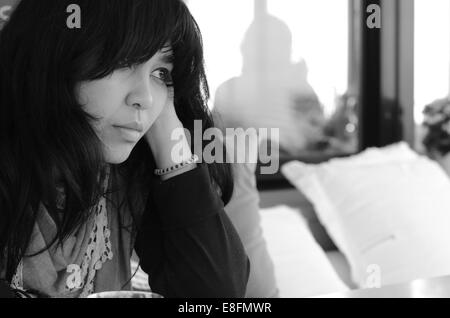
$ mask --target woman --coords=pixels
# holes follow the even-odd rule
[[[134,248],[140,258],[142,269],[147,272],[152,290],[166,297],[240,297],[245,294],[249,265],[240,240],[223,210],[232,193],[232,179],[228,166],[200,164],[191,152],[187,138],[171,141],[171,132],[178,128],[193,129],[194,120],[203,120],[205,130],[213,125],[206,103],[208,92],[204,71],[200,31],[182,0],[50,0],[44,1],[22,0],[0,34],[0,197],[0,268],[3,296],[18,294],[57,297],[84,297],[100,291],[130,289],[130,259]],[[68,6],[78,4],[79,28],[68,27]],[[184,152],[176,156],[172,155],[174,143],[187,145]]]

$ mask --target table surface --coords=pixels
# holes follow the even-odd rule
[[[319,298],[450,298],[450,276],[444,276],[446,277],[441,277],[426,279],[416,280],[409,283],[386,286],[379,288],[369,289],[353,290],[348,292],[325,295]]]

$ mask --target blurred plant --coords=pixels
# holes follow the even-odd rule
[[[423,125],[425,129],[425,132],[423,140],[423,144],[430,155],[434,156],[438,155],[443,156],[450,152],[450,98],[445,98],[443,99],[439,99],[426,106],[423,112],[424,116]]]
[[[357,145],[357,132],[358,128],[357,105],[357,101],[355,97],[346,93],[336,97],[336,109],[327,123],[325,127],[325,133],[326,135],[334,146],[334,148],[339,149],[345,152],[349,152],[356,151]]]
[[[309,94],[299,94],[293,98],[294,111],[297,119],[297,124],[300,129],[302,136],[306,140],[305,150],[321,150],[322,144],[326,141],[326,137],[324,133],[324,129],[326,124],[326,120],[323,108],[316,94]]]

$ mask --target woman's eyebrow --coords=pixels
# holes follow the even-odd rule
[[[171,64],[173,64],[174,60],[174,55],[172,50],[168,51],[166,51],[159,56],[159,60],[164,63]]]

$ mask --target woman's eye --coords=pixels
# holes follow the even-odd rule
[[[173,86],[173,80],[171,72],[168,69],[164,68],[159,68],[152,73],[152,77],[153,76],[159,79],[164,82],[167,86]]]

